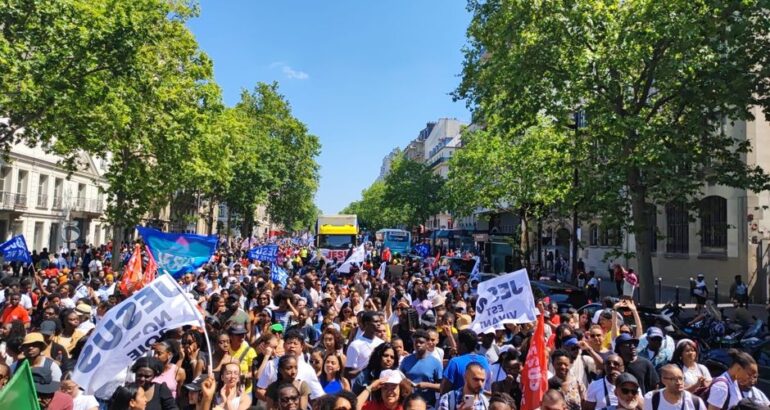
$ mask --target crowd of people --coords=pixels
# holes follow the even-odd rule
[[[398,255],[368,245],[365,262],[342,274],[337,268],[341,261],[323,259],[311,247],[286,241],[280,248],[279,262],[289,274],[285,284],[275,281],[268,264],[248,259],[246,250],[222,246],[204,266],[177,279],[182,288],[205,316],[205,328],[191,326],[168,330],[147,355],[139,358],[89,396],[69,377],[88,338],[105,314],[127,296],[118,285],[120,275],[109,269],[113,255],[127,261],[131,254],[128,247],[114,254],[108,246],[67,251],[35,253],[33,266],[5,266],[0,293],[0,390],[24,361],[29,363],[41,408],[86,410],[263,409],[405,410],[426,409],[454,410],[519,409],[527,387],[520,384],[537,323],[506,324],[496,329],[471,330],[478,296],[478,279],[463,272],[454,272],[440,260]],[[591,316],[564,309],[546,299],[536,301],[545,322],[544,339],[548,360],[548,388],[539,406],[542,410],[613,409],[665,410],[766,409],[770,403],[766,395],[756,387],[758,372],[756,360],[745,352],[731,351],[732,366],[714,378],[699,361],[699,346],[689,339],[674,341],[664,323],[644,329],[632,298],[605,299],[605,307]],[[383,254],[388,255],[388,265],[399,268],[380,271]],[[634,320],[626,324],[622,312]]]

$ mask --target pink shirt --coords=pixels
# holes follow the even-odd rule
[[[171,367],[155,378],[152,382],[161,383],[165,383],[171,392],[173,397],[176,398],[177,390],[177,380],[176,382],[177,366],[172,364]]]

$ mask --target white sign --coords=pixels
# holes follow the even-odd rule
[[[492,328],[501,328],[504,323],[527,323],[535,321],[538,313],[536,308],[528,274],[525,268],[512,273],[508,273],[480,283],[478,287],[478,298],[476,304],[476,315],[471,327],[473,331],[480,332]]]
[[[80,231],[77,225],[77,222],[65,222],[61,229],[61,236],[64,241],[69,242],[73,242],[77,241],[80,237]]]
[[[349,258],[337,269],[338,272],[345,273],[349,273],[351,268],[352,263],[356,263],[360,265],[360,264],[364,262],[366,254],[365,248],[364,244],[362,244],[356,248]]]
[[[164,331],[187,325],[205,325],[203,316],[191,303],[171,275],[163,274],[141,290],[108,311],[104,318],[100,320],[81,353],[72,375],[72,379],[85,390],[85,394],[92,394],[98,389],[112,380],[114,376],[134,362],[137,358],[145,356],[155,342],[159,341]]]

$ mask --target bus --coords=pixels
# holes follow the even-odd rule
[[[405,230],[399,229],[382,229],[376,232],[376,238],[378,243],[382,244],[382,248],[389,248],[392,255],[399,254],[402,256],[406,256],[411,250],[411,233]]]
[[[339,262],[345,260],[350,248],[358,246],[358,230],[357,215],[323,215],[318,217],[316,228],[316,247],[321,256],[329,262],[335,258]]]

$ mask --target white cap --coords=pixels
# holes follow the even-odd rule
[[[384,384],[400,384],[404,377],[400,371],[396,370],[387,369],[380,372],[380,378]]]

